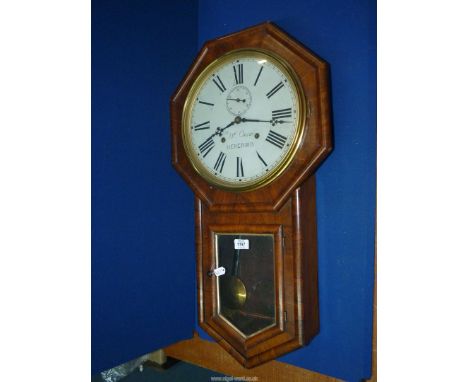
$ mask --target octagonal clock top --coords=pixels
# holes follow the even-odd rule
[[[193,190],[209,207],[221,210],[242,200],[243,204],[250,204],[259,210],[278,210],[294,189],[316,169],[331,149],[331,137],[329,111],[328,72],[327,64],[273,24],[265,23],[206,43],[171,100],[172,145],[173,151],[172,160],[176,169]],[[262,197],[259,201],[257,189],[262,189]]]

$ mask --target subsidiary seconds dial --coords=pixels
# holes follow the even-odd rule
[[[303,94],[296,76],[280,58],[267,52],[248,50],[238,50],[224,56],[210,64],[199,76],[190,90],[183,114],[183,135],[184,147],[195,170],[211,184],[226,189],[236,191],[249,190],[263,186],[277,177],[286,169],[300,142],[303,128],[304,114]]]

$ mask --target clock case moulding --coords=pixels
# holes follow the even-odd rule
[[[185,77],[171,98],[172,164],[195,193],[195,212],[199,324],[208,333],[241,364],[249,368],[268,361],[307,344],[319,329],[317,277],[317,249],[315,199],[315,181],[313,173],[332,149],[328,64],[272,23],[265,23],[205,43]],[[238,49],[254,49],[270,52],[282,58],[296,74],[305,96],[306,108],[303,136],[295,154],[286,170],[267,185],[250,191],[230,192],[211,185],[194,170],[184,149],[182,138],[182,119],[184,104],[191,86],[207,65],[225,54]],[[214,234],[223,232],[255,233],[265,232],[274,236],[275,255],[276,324],[249,337],[243,336],[217,314],[216,277],[207,276],[216,263]]]

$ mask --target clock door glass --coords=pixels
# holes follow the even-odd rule
[[[274,239],[272,234],[216,234],[216,248],[217,266],[226,268],[226,273],[218,278],[217,290],[218,304],[218,313],[239,331],[247,337],[275,324],[275,313],[276,309],[275,296],[274,259]]]
[[[183,138],[186,151],[196,171],[211,183],[224,188],[239,190],[255,188],[267,183],[285,168],[294,154],[302,133],[303,111],[302,93],[298,84],[289,70],[277,59],[270,55],[256,51],[245,50],[224,56],[209,66],[200,76],[193,86],[189,94],[183,117]]]

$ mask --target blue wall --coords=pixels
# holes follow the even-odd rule
[[[193,242],[193,195],[170,165],[169,99],[197,52],[197,3],[176,1],[164,2],[133,0],[94,0],[92,6],[92,373],[103,370],[192,335],[195,311],[195,264]]]
[[[373,286],[376,161],[376,3],[372,1],[329,0],[325,1],[290,0],[284,1],[260,0],[256,1],[240,0],[233,2],[210,0],[199,0],[198,43],[200,47],[207,40],[268,20],[275,23],[330,63],[334,130],[334,150],[316,174],[317,186],[319,262],[320,333],[308,346],[282,357],[281,361],[355,382],[371,375],[372,301]]]
[[[92,323],[93,371],[102,370],[183,338],[189,338],[195,325],[195,274],[192,193],[170,166],[168,100],[204,41],[268,20],[274,22],[330,63],[334,127],[334,150],[317,173],[318,230],[319,242],[320,333],[309,346],[282,357],[282,361],[351,381],[357,381],[370,375],[374,249],[376,141],[376,5],[374,1],[321,0],[255,1],[240,0],[232,2],[210,0],[161,2],[136,0],[115,1],[93,0],[92,77],[92,161],[92,267]]]

